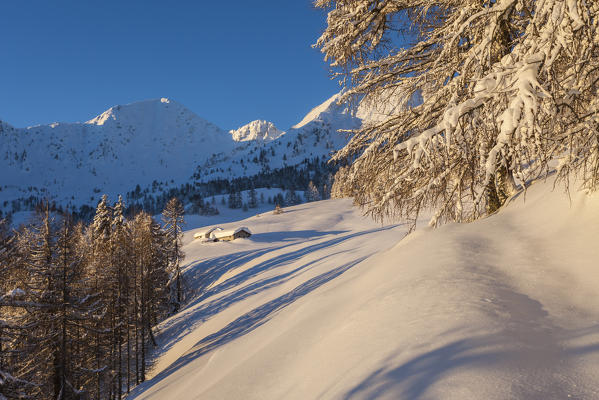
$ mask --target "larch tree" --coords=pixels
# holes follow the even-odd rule
[[[63,217],[60,223],[56,222],[46,203],[38,223],[19,233],[19,260],[16,267],[19,271],[11,275],[17,278],[13,292],[20,293],[0,303],[12,308],[12,331],[19,331],[11,347],[19,353],[16,372],[21,381],[35,383],[26,386],[24,392],[34,398],[50,398],[61,400],[80,398],[83,393],[79,386],[85,380],[89,366],[84,363],[85,358],[78,351],[86,342],[86,328],[93,316],[94,306],[83,281],[82,257],[77,251],[78,234],[68,216]]]
[[[95,362],[96,386],[95,395],[99,397],[106,396],[113,388],[111,368],[114,347],[109,339],[114,327],[113,313],[114,293],[115,284],[114,280],[111,238],[112,234],[112,211],[107,201],[107,196],[103,195],[96,208],[96,212],[93,221],[90,226],[92,254],[88,264],[88,273],[94,277],[93,291],[99,295],[98,301],[103,312],[95,320],[94,332],[95,340]]]
[[[69,215],[51,213],[48,203],[40,205],[37,222],[21,227],[14,232],[0,219],[0,340],[0,400],[18,398],[70,400],[83,398],[117,400],[135,384],[145,380],[148,342],[156,344],[152,328],[167,316],[170,307],[168,282],[171,244],[166,232],[146,213],[140,213],[129,223],[124,217],[124,205],[121,198],[113,207],[109,207],[105,195],[98,205],[93,223],[87,227],[81,222],[75,225]]]
[[[183,300],[182,285],[182,281],[180,267],[180,263],[185,254],[181,251],[182,243],[182,227],[185,223],[184,218],[184,208],[180,201],[174,196],[167,204],[163,212],[162,217],[166,234],[166,239],[168,243],[169,265],[170,263],[171,277],[170,282],[174,282],[174,313],[178,312],[181,306]]]
[[[354,132],[349,144],[335,155],[335,159],[351,161],[351,167],[338,177],[357,202],[378,219],[396,216],[415,220],[421,209],[433,208],[432,226],[444,221],[469,221],[496,210],[510,196],[536,178],[545,176],[554,169],[565,184],[577,173],[584,188],[593,190],[599,186],[599,3],[595,1],[568,0],[316,0],[316,6],[328,10],[327,27],[316,44],[339,73],[346,88],[345,100],[352,97],[373,108],[393,102],[385,118],[366,124]],[[398,33],[404,34],[410,45],[400,47]]]

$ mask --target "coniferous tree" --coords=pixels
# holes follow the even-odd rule
[[[308,187],[308,188],[305,193],[305,197],[307,202],[319,201],[321,198],[318,190],[312,181],[310,181]]]
[[[131,246],[131,234],[124,216],[125,207],[121,195],[113,208],[111,243],[112,266],[114,278],[113,282],[117,285],[112,295],[116,297],[113,302],[114,306],[113,357],[116,365],[114,373],[116,375],[115,390],[116,397],[120,400],[123,387],[123,378],[126,369],[127,392],[130,386],[130,357],[131,353],[129,329],[131,322],[129,311],[131,282],[129,274],[132,269],[133,254]],[[126,340],[126,365],[124,370],[123,348]]]
[[[75,350],[85,345],[85,335],[80,335],[80,329],[88,329],[95,309],[84,281],[81,255],[77,251],[76,245],[78,237],[71,220],[66,216],[60,223],[55,222],[46,203],[38,224],[21,232],[19,238],[19,250],[21,254],[18,267],[19,271],[13,273],[18,277],[13,293],[19,293],[1,304],[12,308],[12,330],[19,333],[13,337],[12,350],[18,353],[18,367],[15,371],[21,382],[32,382],[23,388],[23,392],[35,398],[53,398],[61,400],[78,398],[85,392],[80,389],[80,384],[87,381],[89,366],[85,357],[80,357]]]
[[[256,190],[252,187],[249,192],[249,199],[247,205],[250,208],[257,208],[258,206],[258,202]]]
[[[111,209],[104,195],[98,205],[93,223],[86,230],[83,224],[74,225],[68,215],[56,219],[47,203],[39,207],[39,222],[21,229],[15,237],[0,220],[0,272],[3,278],[0,282],[0,395],[9,398],[55,399],[64,400],[85,398],[94,399],[117,399],[134,384],[145,380],[148,344],[157,344],[151,328],[167,316],[169,309],[169,272],[172,241],[165,230],[146,213],[139,213],[131,223],[124,219],[124,205],[121,198]]]
[[[182,287],[180,266],[180,262],[184,255],[181,249],[182,245],[182,227],[185,223],[184,218],[184,209],[178,198],[172,198],[167,204],[163,212],[162,217],[166,234],[166,239],[168,242],[168,247],[169,261],[172,279],[169,281],[174,283],[174,298],[173,303],[174,305],[173,312],[178,312],[182,303]]]
[[[95,319],[94,333],[95,339],[95,364],[96,382],[95,395],[99,397],[104,396],[110,396],[114,387],[112,358],[114,349],[114,337],[112,336],[114,325],[113,317],[116,282],[115,282],[111,239],[112,233],[112,211],[107,203],[107,196],[103,195],[97,207],[93,222],[90,227],[91,233],[91,244],[92,252],[88,267],[89,273],[94,277],[93,282],[94,291],[98,294],[99,305],[102,309],[101,315]]]

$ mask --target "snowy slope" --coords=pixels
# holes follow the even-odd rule
[[[328,398],[451,399],[599,399],[599,297],[599,247],[599,197],[573,193],[572,202],[562,193],[551,191],[551,182],[536,184],[495,215],[471,224],[451,224],[435,230],[422,229],[400,241],[405,231],[403,225],[382,227],[360,217],[347,200],[326,201],[293,207],[281,215],[264,214],[223,227],[248,226],[255,234],[251,238],[230,243],[201,244],[190,240],[195,230],[186,232],[187,278],[194,291],[189,306],[159,326],[159,348],[151,379],[136,389],[131,399],[305,399]]]

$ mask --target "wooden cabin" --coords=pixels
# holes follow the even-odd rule
[[[240,228],[229,230],[224,230],[218,231],[213,233],[213,237],[218,241],[231,241],[240,238],[249,238],[252,234],[248,227],[241,227]]]
[[[215,241],[214,235],[216,231],[217,232],[224,230],[223,229],[217,226],[199,231],[194,234],[194,239],[199,239],[204,241],[209,240]]]

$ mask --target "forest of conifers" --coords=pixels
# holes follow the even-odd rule
[[[47,204],[39,206],[34,222],[13,231],[5,221],[0,222],[0,359],[0,398],[65,399],[119,399],[135,385],[145,380],[149,349],[156,344],[151,327],[178,308],[182,297],[179,270],[182,212],[181,203],[174,199],[169,202],[163,214],[164,227],[143,211],[126,221],[122,199],[110,207],[105,196],[97,207],[92,224],[74,223],[72,217],[52,211]]]

